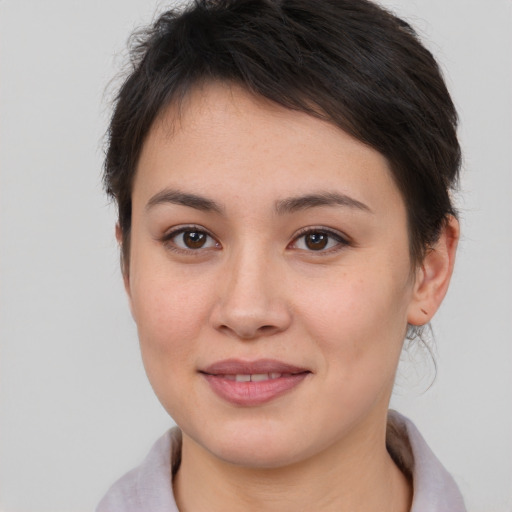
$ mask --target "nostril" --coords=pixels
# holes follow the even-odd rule
[[[239,327],[236,329],[234,329],[225,324],[218,327],[221,332],[234,336],[238,338],[249,340],[258,338],[262,336],[269,336],[275,333],[279,332],[279,328],[275,326],[271,325],[264,325],[259,327],[255,329],[252,329],[248,326]]]
[[[291,315],[285,304],[281,301],[272,301],[257,303],[248,302],[242,304],[229,300],[220,303],[215,307],[211,314],[211,324],[215,330],[222,332],[225,335],[246,340],[256,339],[260,337],[272,336],[285,330],[289,327],[291,320]]]
[[[277,329],[275,326],[269,325],[263,325],[265,326],[261,326],[258,330],[261,334],[268,334]]]

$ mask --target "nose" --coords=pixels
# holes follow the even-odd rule
[[[220,279],[218,300],[212,312],[212,321],[216,329],[230,336],[245,340],[250,340],[279,333],[287,329],[291,322],[291,312],[286,300],[286,293],[284,281],[279,278],[279,265],[272,262],[270,257],[262,251],[246,248],[227,260]]]

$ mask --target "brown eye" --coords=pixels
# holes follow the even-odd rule
[[[204,233],[196,231],[187,231],[182,233],[183,244],[188,248],[193,249],[197,249],[202,248],[205,244],[207,240],[208,235]]]
[[[329,240],[329,235],[322,233],[318,232],[316,233],[312,233],[305,235],[304,240],[306,247],[311,250],[321,250],[326,248],[328,244]]]
[[[205,249],[220,248],[219,243],[210,235],[204,231],[192,227],[186,228],[179,229],[170,233],[163,238],[165,245],[172,249],[173,247],[179,250],[186,251],[194,251]]]
[[[334,231],[319,229],[311,229],[302,231],[302,235],[298,236],[293,242],[292,247],[303,251],[316,252],[321,252],[326,253],[340,249],[351,244],[340,234]]]

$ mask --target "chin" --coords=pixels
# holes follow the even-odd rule
[[[293,430],[282,425],[276,425],[275,422],[259,421],[257,425],[248,425],[247,422],[219,425],[217,429],[213,424],[207,432],[201,432],[198,436],[190,435],[196,443],[216,458],[230,464],[242,467],[256,469],[267,469],[284,467],[299,461],[308,456],[302,452],[300,441],[304,442],[306,438],[298,439],[292,434]]]

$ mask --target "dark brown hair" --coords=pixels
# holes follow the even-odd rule
[[[421,261],[426,250],[435,241],[448,215],[455,214],[449,191],[456,184],[460,163],[460,149],[456,134],[457,114],[435,59],[421,43],[410,25],[368,0],[197,0],[184,8],[164,12],[151,27],[137,33],[132,37],[131,55],[133,68],[118,93],[109,129],[104,178],[106,190],[116,200],[123,239],[124,264],[127,264],[131,218],[131,195],[138,159],[146,137],[156,117],[172,102],[180,102],[195,85],[211,81],[235,83],[286,108],[303,111],[331,122],[384,155],[389,161],[395,181],[403,196],[408,214],[411,261],[416,264]]]

